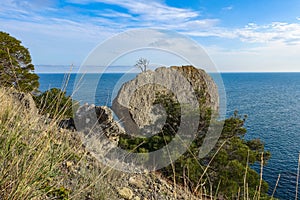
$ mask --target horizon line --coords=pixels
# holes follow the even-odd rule
[[[129,72],[131,73],[125,72],[89,72],[85,73],[79,72],[35,72],[33,73],[40,74],[126,74],[124,73],[131,74],[137,74],[142,72]],[[221,71],[219,72],[206,72],[209,73],[300,73],[300,71]]]

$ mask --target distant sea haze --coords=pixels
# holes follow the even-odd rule
[[[247,129],[246,139],[260,138],[265,144],[266,150],[270,150],[272,155],[268,163],[264,168],[263,177],[269,184],[270,189],[269,192],[271,195],[279,173],[281,176],[275,195],[279,199],[295,199],[296,180],[300,139],[300,73],[223,73],[222,76],[226,92],[227,102],[227,116],[231,116],[236,109],[242,115],[247,114],[248,117],[245,125]],[[122,83],[135,77],[135,74],[127,74],[124,79],[124,74],[116,73],[102,74],[98,83],[99,74],[86,74],[81,85],[85,93],[80,99],[82,102],[93,103],[97,105],[111,105],[111,100],[115,95]],[[64,74],[39,74],[40,78],[40,90],[43,91],[53,87],[61,88],[64,78]],[[76,74],[72,74],[66,90],[68,95],[72,95]],[[97,83],[97,87],[95,95],[89,86]],[[259,166],[254,165],[253,168],[259,172]]]
[[[110,67],[92,65],[90,66],[85,66],[84,70],[90,70],[88,71],[84,71],[84,73],[125,73],[130,71],[133,73],[138,73],[139,69],[135,67],[133,66],[135,65],[126,65],[121,66],[117,65],[109,66]],[[36,65],[36,69],[35,72],[39,74],[47,73],[47,74],[55,72],[56,74],[75,73],[79,72],[80,70],[80,65],[74,65],[70,64],[72,65]]]

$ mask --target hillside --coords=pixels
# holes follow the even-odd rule
[[[50,119],[44,116],[39,115],[32,99],[31,95],[18,92],[13,89],[8,89],[0,88],[0,100],[1,104],[0,111],[0,161],[1,165],[0,176],[0,199],[136,199],[200,199],[193,196],[183,188],[179,186],[175,187],[156,173],[134,174],[129,174],[117,171],[101,164],[86,150],[82,144],[78,133],[59,128],[57,126],[59,119]]]

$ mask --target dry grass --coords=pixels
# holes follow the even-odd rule
[[[75,199],[91,198],[98,199],[106,199],[112,195],[111,189],[104,182],[104,175],[106,183],[109,179],[116,179],[112,173],[108,174],[108,169],[103,167],[84,150],[78,137],[73,133],[63,130],[59,130],[56,123],[57,119],[44,124],[43,117],[28,111],[22,103],[17,101],[11,94],[10,89],[6,89],[0,88],[0,100],[1,104],[0,111],[0,199],[66,199],[70,198]]]

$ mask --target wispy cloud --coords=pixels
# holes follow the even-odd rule
[[[225,71],[230,72],[235,71],[254,72],[252,71],[263,72],[284,72],[288,70],[292,72],[299,72],[299,57],[300,45],[294,45],[288,46],[283,43],[279,42],[272,42],[274,43],[269,43],[263,46],[246,48],[240,49],[234,49],[222,48],[218,46],[206,46],[206,49],[211,58],[221,71]]]
[[[87,5],[91,3],[99,3],[117,6],[127,10],[122,12],[112,9],[96,10],[89,10],[90,15],[92,12],[93,18],[88,14],[84,14],[84,8],[77,7],[73,9],[71,5],[67,7],[61,8],[56,6],[55,1],[45,0],[20,1],[12,0],[2,0],[2,4],[6,6],[0,6],[0,17],[3,19],[15,20],[16,24],[26,23],[27,27],[40,27],[45,34],[49,30],[49,34],[64,34],[63,31],[57,31],[53,33],[49,29],[63,30],[70,29],[69,35],[73,32],[81,32],[87,35],[98,35],[94,33],[106,29],[106,32],[117,33],[133,27],[136,28],[165,28],[182,32],[188,35],[198,37],[206,37],[210,36],[215,37],[231,39],[239,39],[243,42],[256,43],[283,42],[287,44],[294,44],[300,42],[300,23],[289,23],[275,22],[264,25],[260,25],[252,23],[242,28],[227,28],[219,26],[220,19],[210,19],[202,17],[199,12],[191,9],[186,9],[169,6],[159,1],[151,1],[147,2],[138,0],[133,3],[129,0],[68,0],[68,2],[74,4]],[[232,5],[223,8],[223,10],[229,10],[234,9]],[[21,25],[15,28],[25,29]],[[40,12],[42,7],[47,8]]]
[[[296,44],[300,44],[300,23],[273,22],[265,25],[260,25],[253,23],[251,23],[241,28],[227,28],[218,26],[215,24],[205,29],[198,29],[193,26],[182,33],[192,36],[199,37],[217,37],[227,39],[237,39],[241,41],[241,42],[252,43],[264,44],[271,43],[276,43],[280,42],[289,45]]]
[[[251,49],[249,48],[241,53],[236,52],[235,56],[242,54],[243,59],[246,55],[251,57],[255,51],[260,52],[279,48],[287,50],[289,46],[293,46],[293,50],[299,49],[300,41],[300,17],[295,18],[299,21],[293,22],[273,22],[265,24],[251,23],[243,27],[226,27],[222,26],[222,20],[215,17],[206,17],[199,11],[195,9],[179,8],[168,5],[162,0],[143,1],[139,0],[134,1],[130,0],[66,0],[62,7],[58,0],[1,0],[0,7],[0,28],[22,38],[27,38],[26,42],[33,52],[35,63],[44,63],[40,57],[43,57],[39,45],[48,46],[44,50],[51,59],[57,56],[60,58],[57,62],[58,65],[62,56],[67,51],[72,51],[72,54],[83,59],[81,55],[87,55],[89,50],[108,37],[126,30],[133,28],[162,28],[177,31],[194,38],[211,37],[226,40],[234,40],[247,45],[257,44],[261,48]],[[227,51],[219,45],[220,49],[212,51],[217,55]],[[229,11],[237,8],[232,5],[223,8],[222,11]],[[272,52],[277,55],[278,51],[273,50]],[[72,59],[70,55],[68,62]],[[98,4],[103,7],[97,7]]]
[[[86,4],[96,2],[102,3],[119,6],[127,9],[129,13],[133,14],[138,15],[141,19],[146,20],[165,22],[174,20],[179,21],[185,21],[199,16],[200,14],[196,11],[189,9],[185,9],[173,7],[164,4],[160,2],[154,1],[144,1],[138,0],[133,2],[130,0],[75,0],[69,0],[69,2],[81,4]]]
[[[223,7],[222,10],[227,11],[229,11],[233,9],[233,8],[232,4],[231,6]]]
[[[99,16],[111,18],[128,18],[132,20],[135,18],[135,17],[129,14],[120,12],[110,9],[106,9],[100,12],[99,10],[98,14]]]
[[[248,24],[245,28],[241,29],[235,30],[236,37],[240,38],[242,41],[251,42],[265,43],[276,42],[282,42],[286,44],[296,43],[300,43],[300,23],[289,23],[277,22],[273,22],[273,23],[265,25],[258,25],[254,23]]]

